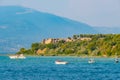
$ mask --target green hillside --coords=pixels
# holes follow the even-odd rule
[[[19,52],[16,53],[19,54],[23,53],[29,55],[33,55],[50,56],[56,56],[60,55],[67,56],[69,55],[74,56],[86,56],[84,55],[91,56],[102,56],[106,57],[111,56],[116,56],[114,55],[120,56],[120,34],[93,34],[95,35],[91,34],[82,34],[78,35],[73,35],[73,37],[69,37],[66,39],[57,39],[59,40],[55,42],[45,43],[42,42],[38,43],[34,43],[32,44],[30,49],[21,48]]]

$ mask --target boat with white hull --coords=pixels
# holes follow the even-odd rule
[[[88,62],[89,63],[95,63],[94,59],[91,58]]]
[[[18,55],[12,55],[8,57],[11,59],[25,59],[26,57],[22,54]]]
[[[54,64],[68,64],[68,62],[66,61],[62,61],[58,60],[54,62],[56,63]]]
[[[115,58],[115,62],[118,63],[119,62],[118,58]]]
[[[115,63],[119,63],[118,57],[116,52],[115,57],[116,55],[115,62]]]

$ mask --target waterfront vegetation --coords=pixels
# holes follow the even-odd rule
[[[59,42],[46,44],[39,42],[41,43],[34,43],[32,44],[30,49],[21,48],[17,54],[21,54],[22,53],[26,55],[32,55],[49,56],[98,56],[107,57],[116,56],[116,54],[119,58],[120,56],[120,34],[82,34],[78,35],[73,35],[73,37],[69,37],[67,38],[73,41],[68,41],[60,40]],[[89,40],[81,40],[81,38],[89,38]]]

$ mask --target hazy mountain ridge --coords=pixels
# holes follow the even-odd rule
[[[31,43],[40,41],[41,40],[45,38],[53,37],[51,38],[58,37],[66,37],[74,35],[72,34],[89,33],[96,33],[97,31],[93,28],[90,26],[86,24],[75,21],[65,18],[54,15],[47,13],[40,12],[35,10],[18,6],[1,6],[0,9],[0,43],[0,52],[3,52],[7,50],[7,52],[14,51],[22,47],[27,47],[32,44]],[[10,49],[12,48],[13,50]],[[2,42],[3,41],[5,42]]]

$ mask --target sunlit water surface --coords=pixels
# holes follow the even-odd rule
[[[71,57],[28,57],[25,59],[9,59],[9,57],[7,56],[0,56],[0,80],[120,80],[120,63],[115,63],[113,58],[95,58],[96,63],[92,64],[89,64],[88,62],[89,58]],[[69,63],[70,64],[62,65],[57,65],[55,64],[55,60],[59,60],[68,61]]]

